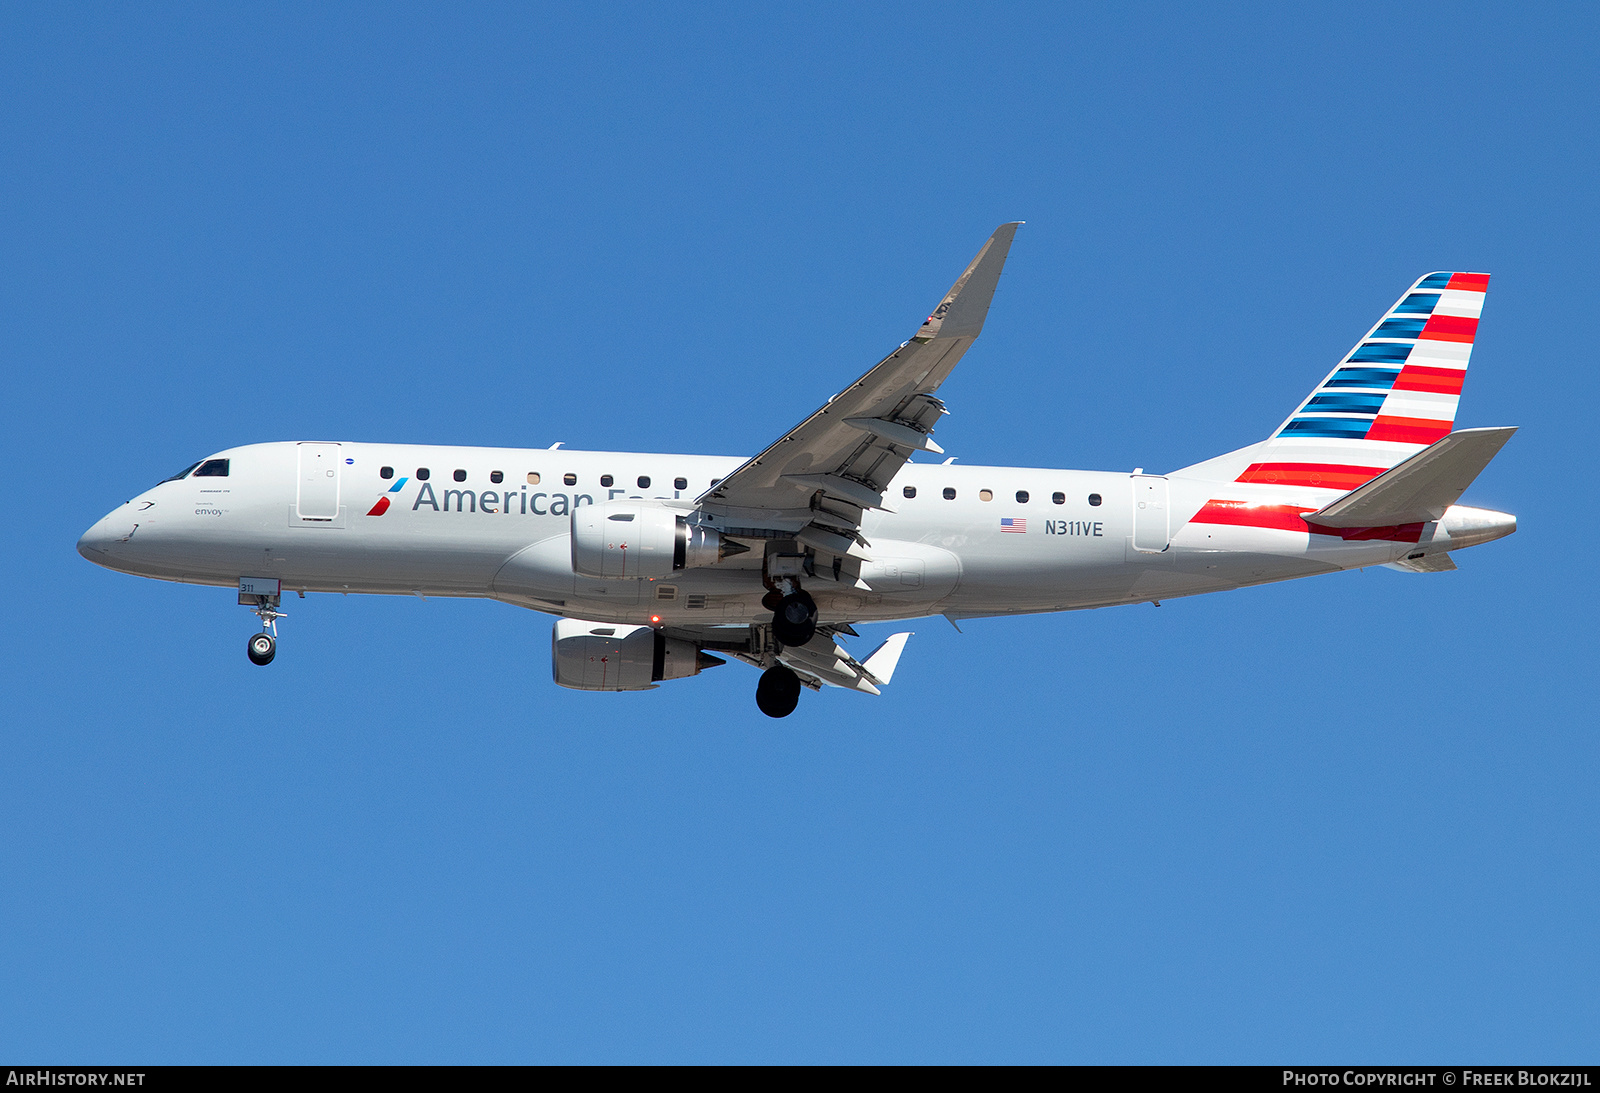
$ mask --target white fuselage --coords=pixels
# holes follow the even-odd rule
[[[230,462],[226,477],[189,477],[156,485],[101,519],[80,540],[79,551],[100,565],[145,576],[197,584],[236,586],[241,577],[279,578],[284,592],[348,592],[491,598],[564,616],[615,622],[678,624],[742,624],[766,618],[760,550],[660,579],[595,580],[574,574],[569,534],[574,507],[631,497],[679,501],[684,509],[744,461],[733,457],[347,443],[280,443],[248,445],[216,454]],[[1209,500],[1319,508],[1340,491],[1117,472],[922,464],[905,464],[885,493],[886,511],[868,512],[862,527],[866,561],[859,582],[809,582],[822,622],[875,621],[944,614],[955,618],[1064,610],[1157,600],[1390,562],[1497,538],[1515,529],[1513,517],[1457,507],[1410,538],[1343,539],[1278,528],[1190,522]]]

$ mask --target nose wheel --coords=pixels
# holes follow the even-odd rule
[[[247,654],[250,661],[257,665],[263,666],[270,663],[275,658],[276,644],[274,636],[266,632],[262,632],[251,636],[247,646]]]

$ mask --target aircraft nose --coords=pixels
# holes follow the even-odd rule
[[[77,550],[84,558],[97,563],[104,563],[110,554],[111,546],[119,537],[110,527],[112,515],[108,514],[84,532],[77,543]]]
[[[104,556],[104,548],[107,538],[103,530],[103,519],[82,534],[77,543],[77,551],[85,558],[92,561]]]

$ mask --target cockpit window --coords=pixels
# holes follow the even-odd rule
[[[202,462],[194,472],[194,477],[228,477],[230,460],[223,457],[223,459],[213,459]]]
[[[189,466],[177,473],[161,481],[164,482],[177,481],[185,478],[199,467],[200,463],[198,462]]]

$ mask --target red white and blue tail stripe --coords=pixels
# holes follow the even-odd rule
[[[1487,274],[1436,271],[1418,280],[1271,436],[1237,481],[1278,483],[1351,490],[1451,432],[1489,279]]]

